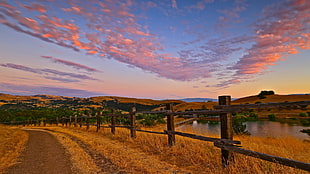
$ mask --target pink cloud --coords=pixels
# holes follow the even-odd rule
[[[0,6],[7,8],[11,10],[16,9],[14,7],[10,5],[5,1],[1,1],[0,4]]]
[[[214,74],[222,71],[218,70],[224,67],[223,63],[235,52],[246,51],[237,63],[228,69],[237,72],[227,84],[237,83],[240,76],[259,73],[281,59],[287,54],[296,54],[299,49],[309,49],[309,6],[310,1],[286,1],[267,8],[263,11],[264,15],[253,27],[257,35],[249,36],[226,37],[221,39],[207,39],[205,32],[194,32],[195,28],[188,30],[198,36],[190,42],[186,42],[176,55],[172,55],[165,53],[164,47],[157,36],[151,33],[137,22],[138,18],[133,12],[133,6],[136,2],[119,0],[104,2],[96,0],[88,1],[67,0],[69,1],[54,1],[41,1],[37,4],[28,4],[24,3],[19,7],[37,11],[40,15],[29,17],[13,7],[7,2],[0,10],[0,17],[1,23],[15,30],[38,38],[42,40],[88,54],[103,56],[107,58],[112,58],[116,60],[166,78],[183,81],[210,77]],[[234,6],[230,9],[220,11],[223,16],[223,20],[234,21],[238,20],[239,16],[247,7],[244,1],[235,1]],[[54,58],[53,61],[77,68],[92,71],[91,68]],[[207,3],[213,3],[213,0],[203,0],[188,8],[204,10]],[[152,7],[160,8],[164,2],[153,3],[145,3]],[[57,75],[62,73],[49,70],[39,70],[41,72]],[[52,8],[53,6],[60,10],[59,13],[50,13],[48,6]],[[246,50],[243,45],[250,42],[255,42],[250,49]],[[66,74],[75,78],[84,78],[72,75]],[[201,31],[207,31],[204,27]],[[65,20],[62,16],[69,18]],[[169,2],[176,2],[175,0]]]
[[[191,10],[192,9],[204,10],[206,6],[206,4],[212,3],[215,1],[213,0],[202,0],[198,2],[194,5],[187,7],[187,8]]]
[[[254,26],[256,33],[253,41],[255,42],[251,48],[247,50],[247,53],[233,66],[228,69],[233,70],[236,72],[230,80],[223,82],[219,85],[225,86],[238,83],[241,81],[252,78],[252,74],[259,74],[264,72],[268,67],[273,65],[277,62],[284,59],[289,54],[297,54],[299,49],[310,49],[310,44],[309,40],[310,22],[310,1],[293,1],[292,0],[271,5],[263,10],[264,16]]]
[[[248,54],[242,57],[233,68],[237,70],[237,74],[241,75],[244,74],[249,74],[258,73],[267,68],[268,65],[272,65],[283,57],[288,54],[294,54],[298,53],[298,48],[303,49],[309,48],[310,44],[309,39],[309,23],[304,22],[310,17],[309,11],[310,9],[310,2],[306,1],[300,2],[290,1],[276,5],[278,10],[272,10],[268,8],[265,9],[265,13],[266,17],[257,24],[255,26],[257,35],[255,39],[256,43],[248,50]],[[271,10],[270,13],[272,14],[267,13],[267,10]]]
[[[80,97],[86,97],[102,95],[107,95],[107,94],[96,92],[86,90],[82,89],[64,87],[58,86],[38,85],[32,85],[8,83],[0,83],[0,91],[3,92],[12,94],[16,94],[16,93],[25,95],[29,95],[44,94],[57,95],[61,96],[65,94],[65,96]]]
[[[41,73],[40,70],[31,68],[26,66],[20,65],[9,63],[5,64],[0,64],[0,66],[9,68],[18,69],[24,71],[35,73],[39,74]]]
[[[21,4],[21,6],[31,11],[37,11],[43,13],[47,12],[46,11],[46,9],[43,5],[35,3],[30,4],[32,5],[27,5]]]
[[[59,80],[63,82],[76,82],[82,80],[97,80],[97,79],[90,77],[86,75],[81,74],[64,72],[56,70],[46,68],[46,69],[33,68],[22,65],[15,64],[11,63],[6,63],[8,64],[0,64],[0,66],[8,68],[11,68],[24,71],[42,75],[47,79],[58,80],[59,82]],[[69,78],[74,78],[70,80],[64,80],[64,77]]]
[[[171,0],[172,5],[172,9],[173,8],[177,9],[178,7],[177,8],[177,4],[176,0]]]
[[[100,71],[94,68],[93,68],[83,65],[73,62],[60,59],[49,56],[42,56],[40,57],[45,58],[51,60],[56,63],[60,63],[65,65],[73,67],[73,68],[85,70],[91,72],[100,72]]]

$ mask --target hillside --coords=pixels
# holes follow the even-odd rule
[[[27,96],[13,95],[6,94],[0,93],[0,104],[1,108],[10,109],[32,109],[38,107],[60,108],[61,107],[76,109],[83,110],[87,108],[99,108],[106,107],[123,110],[124,111],[130,111],[134,105],[138,111],[149,111],[159,107],[167,103],[171,103],[175,105],[180,104],[185,102],[178,100],[162,100],[142,99],[122,97],[110,96],[102,96],[86,98],[70,97],[61,96],[45,95],[40,94],[40,95]]]
[[[167,103],[186,103],[180,100],[162,100],[144,99],[131,98],[125,97],[107,96],[99,96],[97,97],[93,97],[89,98],[90,100],[95,102],[97,103],[101,103],[103,101],[115,101],[121,103],[133,103],[145,105],[159,105]]]
[[[175,111],[197,110],[206,109],[213,109],[213,105],[217,105],[217,102],[212,101],[204,102],[186,102],[179,100],[163,100],[143,99],[123,97],[111,96],[101,96],[86,98],[68,97],[64,96],[44,95],[44,94],[29,96],[12,95],[0,93],[0,106],[12,108],[21,108],[50,107],[64,107],[78,109],[107,107],[111,108],[118,109],[125,111],[130,111],[134,105],[138,111],[157,110],[164,109],[164,104],[168,103],[172,103],[175,107]],[[310,95],[304,94],[306,95],[266,95],[262,97],[257,95],[253,96],[249,96],[237,99],[232,101],[232,104],[251,104],[258,103],[281,102],[308,101],[310,101]]]
[[[29,96],[13,95],[8,94],[0,93],[0,101],[7,103],[10,102],[10,103],[27,102],[41,101],[42,102],[48,102],[52,100],[66,100],[71,99],[71,101],[74,97],[59,96],[49,95],[44,95],[42,94]]]
[[[257,96],[252,96],[240,98],[233,101],[232,100],[232,104],[253,104],[259,102],[263,103],[274,102],[287,102],[304,101],[310,101],[310,95],[304,94],[306,95],[268,95],[264,96],[267,98],[261,99],[256,95]]]

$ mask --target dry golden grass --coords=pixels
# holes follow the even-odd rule
[[[24,148],[24,146],[28,139],[28,134],[25,132],[17,128],[7,127],[9,126],[0,125],[0,173],[2,173],[11,166],[15,164],[21,152]]]
[[[174,102],[183,103],[183,101],[177,100],[160,100],[144,99],[132,98],[124,97],[106,96],[101,96],[97,97],[91,97],[90,99],[95,102],[100,103],[104,100],[109,101],[113,100],[117,100],[121,103],[136,103],[146,105],[157,105],[161,104],[170,103]]]
[[[13,101],[18,102],[16,101],[22,102],[26,100],[30,100],[34,99],[46,103],[50,102],[50,100],[67,100],[67,98],[74,98],[72,97],[57,96],[51,95],[45,95],[43,94],[35,96],[28,96],[16,95],[12,95],[8,94],[0,93],[0,100],[5,100],[3,101],[11,102]],[[35,104],[38,106],[45,106],[45,104]],[[2,103],[2,105],[4,104],[8,104],[6,103]]]
[[[78,144],[67,136],[58,132],[57,131],[58,128],[52,128],[53,132],[49,131],[46,132],[50,133],[56,137],[57,139],[63,146],[70,155],[70,158],[73,166],[73,170],[75,173],[82,174],[98,173],[100,170],[95,164],[93,160]],[[41,127],[38,127],[38,129],[41,129]],[[40,131],[44,131],[46,130],[42,130]]]
[[[218,104],[217,102],[189,102],[187,103],[182,103],[175,106],[174,105],[174,110],[177,111],[183,111],[191,109],[197,110],[195,109],[213,109],[214,104],[215,105],[219,105]]]
[[[220,153],[220,149],[216,148],[212,143],[176,136],[176,145],[170,148],[167,143],[167,137],[164,135],[157,135],[137,132],[137,138],[132,140],[129,136],[129,131],[125,129],[116,129],[116,135],[111,135],[109,129],[100,130],[97,134],[94,127],[87,131],[83,128],[49,128],[72,135],[76,137],[89,145],[111,160],[115,164],[130,173],[191,173],[195,174],[206,173],[309,173],[304,171],[281,165],[238,154],[235,154],[235,164],[223,170],[221,166]],[[305,142],[291,137],[283,138],[272,138],[242,137],[243,136],[234,138],[241,141],[243,148],[269,154],[305,162],[310,163],[310,153],[309,142]],[[191,130],[186,131],[191,133]]]
[[[310,101],[310,95],[266,95],[264,99],[259,99],[259,97],[258,96],[254,96],[244,97],[233,101],[232,104],[244,104],[246,103],[253,104],[257,102],[267,103],[268,102],[283,102],[288,101],[286,102],[304,101]]]
[[[64,128],[47,128],[74,136],[81,140],[85,143],[89,144],[93,149],[95,149],[110,160],[116,165],[130,173],[173,173],[179,171],[179,173],[187,173],[176,166],[160,160],[158,157],[145,152],[139,148],[134,148],[130,146],[134,141],[127,136],[124,136],[125,139],[121,139],[117,136],[113,136],[106,131],[102,131],[98,133],[95,132],[94,129],[87,131],[85,129],[73,128],[68,129]],[[128,135],[128,129],[127,132]]]

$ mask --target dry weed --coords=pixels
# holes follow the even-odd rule
[[[137,132],[137,137],[134,139],[130,138],[129,130],[121,128],[116,129],[116,135],[112,135],[109,129],[102,129],[96,133],[94,126],[88,130],[82,128],[51,127],[47,129],[52,129],[56,131],[65,133],[75,137],[86,143],[106,157],[118,166],[130,173],[190,173],[194,174],[209,173],[295,173],[308,173],[308,172],[250,157],[239,154],[235,154],[235,160],[234,164],[225,169],[222,169],[220,155],[221,151],[212,144],[214,143],[200,141],[178,136],[176,136],[176,145],[170,148],[167,143],[167,136]],[[269,138],[242,136],[236,136],[235,139],[241,141],[243,148],[268,154],[310,163],[310,155],[309,142],[304,142],[293,137],[279,138]],[[186,132],[192,133],[192,130],[186,130]]]
[[[2,125],[0,125],[0,173],[2,173],[17,162],[17,160],[20,154],[24,148],[24,146],[28,139],[28,134],[25,132],[17,128],[10,127]]]

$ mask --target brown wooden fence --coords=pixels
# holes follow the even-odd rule
[[[136,112],[135,108],[128,114],[116,114],[114,110],[110,113],[105,114],[101,113],[94,116],[88,116],[86,115],[78,117],[76,116],[57,118],[54,120],[48,120],[44,119],[40,120],[32,120],[17,122],[9,122],[9,124],[13,124],[34,125],[34,126],[42,124],[45,126],[47,122],[51,124],[66,126],[74,125],[75,127],[80,126],[80,127],[85,126],[87,130],[91,126],[96,126],[96,130],[98,131],[102,128],[110,128],[112,134],[116,134],[116,127],[130,129],[130,136],[135,139],[137,131],[142,132],[156,134],[163,134],[167,135],[168,142],[169,146],[173,146],[176,142],[175,136],[176,135],[204,141],[213,142],[215,147],[221,148],[221,158],[223,167],[225,167],[234,161],[234,153],[239,153],[245,155],[280,164],[308,171],[310,171],[310,164],[303,162],[262,153],[241,148],[241,142],[233,140],[232,113],[238,112],[247,109],[257,109],[274,107],[293,106],[301,106],[310,105],[310,101],[291,102],[271,103],[250,104],[240,105],[231,105],[231,96],[219,96],[218,100],[219,106],[214,106],[214,110],[187,111],[183,112],[174,112],[172,104],[167,104],[165,110],[160,111]],[[195,114],[201,115],[212,114],[218,114],[220,117],[220,123],[221,133],[220,138],[215,138],[175,131],[175,122],[174,120],[175,116],[187,115],[192,115]],[[152,114],[157,113],[165,114],[167,118],[167,130],[160,132],[137,129],[136,122],[136,113]],[[130,125],[116,125],[116,117],[127,117],[130,121]],[[102,125],[102,117],[111,117],[110,125],[106,126]],[[91,119],[96,119],[95,123],[90,122]]]

